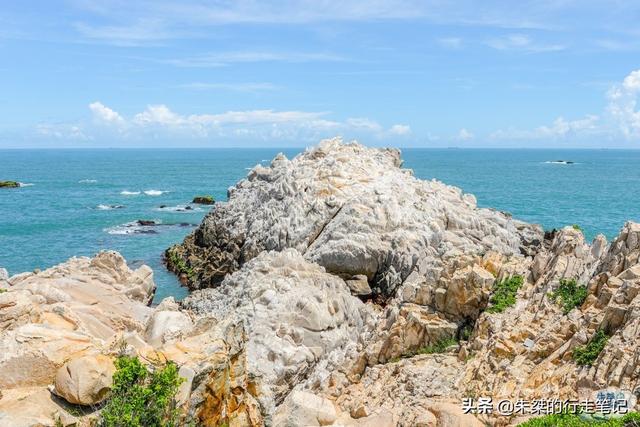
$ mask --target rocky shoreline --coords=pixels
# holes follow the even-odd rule
[[[133,272],[118,253],[104,252],[91,259],[78,257],[45,271],[0,278],[0,373],[0,425],[88,425],[99,416],[99,406],[108,396],[115,357],[123,351],[150,361],[160,357],[178,364],[183,381],[176,401],[188,420],[206,426],[308,426],[317,425],[390,426],[515,426],[528,417],[462,413],[462,398],[487,396],[495,399],[586,399],[602,389],[623,391],[634,411],[640,386],[640,226],[629,221],[610,244],[600,235],[590,245],[573,226],[546,233],[538,226],[527,224],[498,211],[476,207],[475,197],[440,182],[418,180],[402,164],[399,150],[374,149],[336,139],[324,141],[291,160],[278,154],[268,167],[258,165],[228,191],[228,202],[218,202],[193,233],[166,252],[167,265],[193,292],[180,304],[168,297],[155,308],[148,307],[155,289],[150,268],[143,266]],[[597,336],[606,337],[597,352],[592,351]]]

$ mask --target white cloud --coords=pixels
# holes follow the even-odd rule
[[[395,124],[389,129],[389,133],[392,134],[402,136],[411,134],[411,130],[410,126],[406,125],[399,124]]]
[[[264,141],[280,141],[285,140],[302,143],[340,134],[347,137],[384,139],[394,136],[407,136],[411,134],[410,126],[403,124],[395,124],[388,128],[369,118],[348,118],[342,121],[328,119],[329,112],[285,111],[263,110],[229,111],[211,114],[182,114],[172,111],[168,106],[161,104],[148,106],[142,111],[129,117],[125,117],[97,100],[89,105],[94,124],[53,125],[43,124],[38,127],[38,135],[61,138],[72,134],[72,130],[77,129],[75,139],[82,139],[147,142],[159,139],[191,138],[203,140],[219,139],[228,142],[243,139],[251,142]]]
[[[457,140],[463,141],[467,141],[472,139],[476,136],[473,133],[464,128],[461,128],[456,137]]]
[[[547,52],[559,51],[564,50],[566,46],[555,44],[548,45],[536,43],[527,35],[523,34],[510,34],[503,37],[490,39],[486,41],[486,44],[494,49],[508,51],[508,50],[532,53]]]
[[[626,138],[635,138],[640,137],[640,110],[637,110],[638,99],[640,94],[640,69],[632,72],[623,80],[622,84],[613,86],[607,94],[608,101],[607,112]]]
[[[89,108],[93,114],[94,118],[98,121],[113,124],[119,124],[124,123],[123,117],[118,113],[99,102],[94,102],[89,105]]]
[[[572,138],[583,139],[598,137],[616,140],[640,140],[640,112],[638,108],[638,100],[640,96],[640,70],[635,70],[625,77],[621,83],[613,85],[606,94],[607,103],[601,115],[590,114],[580,119],[568,120],[560,116],[550,125],[546,125],[530,130],[524,130],[511,128],[499,130],[491,134],[491,138],[498,139],[544,140],[555,140]]]
[[[35,129],[37,135],[41,137],[63,140],[79,140],[83,141],[90,140],[92,137],[87,136],[79,125],[59,124],[38,124]]]
[[[599,132],[600,118],[594,115],[589,115],[583,118],[571,121],[567,120],[560,116],[550,125],[541,126],[531,130],[521,130],[515,129],[499,130],[491,134],[491,138],[496,139],[545,140],[555,140],[570,137],[582,137],[588,134],[595,134]]]

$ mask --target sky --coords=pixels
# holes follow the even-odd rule
[[[3,0],[0,10],[0,148],[119,147],[268,147],[309,146],[323,138],[341,135],[371,145],[410,147],[640,148],[640,2],[627,1],[560,0],[556,1],[330,0],[180,0]]]

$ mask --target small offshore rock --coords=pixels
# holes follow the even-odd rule
[[[211,205],[215,203],[215,199],[210,195],[202,195],[200,196],[195,196],[192,201],[192,203],[196,204]]]
[[[19,182],[15,181],[0,181],[0,188],[17,188],[21,186]]]

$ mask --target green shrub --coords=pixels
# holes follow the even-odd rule
[[[561,279],[558,288],[550,294],[551,298],[562,306],[564,314],[568,314],[573,308],[581,306],[584,302],[588,294],[587,288],[583,285],[579,285],[575,279]]]
[[[195,273],[191,267],[187,263],[185,259],[172,247],[166,250],[165,254],[169,267],[173,269],[177,274],[184,274],[191,280],[193,280],[195,276]]]
[[[581,227],[577,224],[573,224],[571,227],[575,230],[583,232],[581,231],[583,231]]]
[[[0,293],[8,292],[7,291],[7,289],[1,288],[0,288]]]
[[[591,366],[605,346],[609,338],[609,336],[602,330],[598,330],[586,345],[576,347],[573,351],[573,358],[579,366]]]
[[[99,423],[99,427],[173,427],[179,425],[179,412],[176,406],[175,397],[179,387],[183,380],[178,374],[178,368],[175,363],[169,362],[150,371],[140,361],[137,357],[120,356],[116,361],[116,371],[113,377],[113,384],[110,398],[102,411]]]
[[[490,299],[490,306],[485,310],[490,313],[501,313],[507,308],[515,305],[517,292],[524,282],[523,276],[516,275],[501,281],[497,281],[494,285],[494,291]]]
[[[621,417],[604,420],[591,420],[582,418],[580,415],[572,414],[557,414],[534,418],[518,425],[518,427],[590,427],[594,426],[601,427],[640,427],[640,413],[632,412]]]

